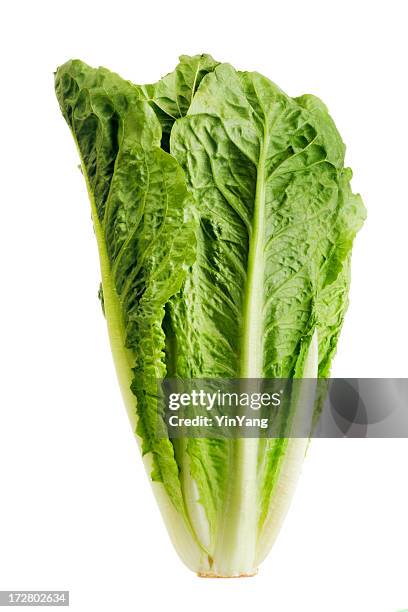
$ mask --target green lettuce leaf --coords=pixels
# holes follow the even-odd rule
[[[194,96],[204,76],[214,70],[218,63],[208,53],[194,56],[181,55],[179,63],[175,70],[164,77],[156,83],[140,87],[140,89],[145,99],[150,101],[162,127],[162,146],[167,152],[169,149],[169,140],[172,127],[176,119],[186,116]]]
[[[160,148],[161,131],[159,122],[148,102],[139,99],[138,91],[130,84],[104,69],[92,70],[80,61],[72,61],[61,67],[56,76],[56,92],[62,111],[70,126],[80,154],[92,207],[92,217],[99,250],[102,275],[103,301],[119,378],[124,392],[131,420],[135,425],[137,412],[137,431],[142,441],[143,453],[151,452],[154,458],[152,478],[161,481],[178,511],[185,512],[172,443],[167,438],[158,438],[157,392],[156,379],[165,375],[164,354],[165,338],[162,326],[165,303],[180,289],[193,256],[193,233],[185,219],[185,209],[188,196],[182,171],[176,161]]]
[[[260,378],[303,376],[314,331],[319,330],[319,353],[320,373],[327,374],[343,318],[349,282],[348,259],[354,236],[365,216],[360,198],[351,194],[349,187],[350,172],[344,170],[344,145],[324,106],[315,98],[291,99],[265,77],[255,73],[238,73],[230,65],[219,65],[202,83],[185,118],[177,121],[171,133],[171,152],[183,167],[193,199],[197,252],[193,268],[180,292],[171,300],[177,364],[176,373],[183,377]],[[230,567],[239,562],[235,558],[242,533],[246,533],[246,554],[256,557],[258,535],[263,528],[285,454],[287,440],[252,441],[248,440],[218,443],[189,439],[186,444],[191,476],[198,485],[200,498],[206,509],[215,543],[225,538],[223,549],[231,552]],[[251,464],[257,476],[249,482],[244,476]]]

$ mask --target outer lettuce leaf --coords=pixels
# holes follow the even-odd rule
[[[165,375],[164,353],[165,341],[162,325],[165,303],[180,289],[193,256],[193,234],[185,218],[185,208],[188,198],[183,173],[175,160],[160,148],[161,131],[159,122],[148,103],[139,99],[138,91],[130,84],[104,69],[93,70],[81,62],[72,61],[59,68],[56,77],[56,92],[63,113],[71,129],[79,150],[91,200],[93,221],[100,254],[104,308],[107,318],[116,365],[132,423],[137,423],[137,430],[143,442],[143,453],[152,452],[154,460],[152,478],[161,481],[177,510],[184,515],[184,505],[173,448],[169,440],[158,436],[157,394],[156,379]]]
[[[185,169],[189,189],[193,197],[197,251],[195,263],[181,291],[171,300],[172,323],[178,375],[185,377],[210,377],[243,378],[303,376],[314,332],[319,331],[321,373],[327,373],[335,347],[345,308],[349,282],[348,259],[354,236],[364,216],[360,197],[351,195],[349,184],[350,173],[343,170],[344,145],[329,115],[318,99],[292,100],[267,79],[256,73],[238,73],[230,65],[221,65],[204,78],[185,118],[177,121],[171,133],[171,152]],[[200,499],[205,507],[217,556],[217,548],[222,540],[224,570],[243,573],[236,554],[244,533],[246,550],[239,553],[249,560],[257,556],[257,538],[268,518],[271,500],[286,458],[287,440],[217,442],[189,439],[185,446],[189,459],[188,470],[198,486]]]

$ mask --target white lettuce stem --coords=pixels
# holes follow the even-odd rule
[[[258,528],[258,480],[257,476],[259,440],[246,438],[231,441],[231,445],[228,489],[214,555],[214,573],[223,576],[251,575],[257,572],[255,561]],[[264,305],[264,262],[265,226],[265,168],[268,145],[268,138],[265,130],[264,140],[259,159],[253,217],[253,227],[249,244],[247,278],[243,316],[243,325],[241,345],[241,362],[240,379],[257,379],[263,376],[263,332],[262,313]]]
[[[211,574],[223,577],[228,577],[254,574],[257,570],[255,563],[257,528],[257,495],[256,476],[258,452],[258,439],[239,439],[231,442],[231,449],[230,478],[225,505],[222,517],[220,517],[221,525],[217,533],[217,538],[212,567]]]

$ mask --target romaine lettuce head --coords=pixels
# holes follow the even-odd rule
[[[140,444],[156,496],[177,552],[191,569],[205,576],[236,576],[253,574],[273,543],[287,509],[309,440],[285,437],[262,439],[169,438],[157,392],[158,378],[205,378],[236,379],[328,377],[348,302],[351,251],[354,238],[366,215],[362,202],[350,189],[351,170],[344,167],[344,144],[324,104],[311,94],[292,99],[259,73],[241,72],[206,55],[182,56],[175,71],[154,84],[138,86],[103,68],[95,69],[78,60],[69,61],[56,71],[55,84],[59,104],[77,145],[88,190],[101,265],[101,293],[116,370],[132,427]]]

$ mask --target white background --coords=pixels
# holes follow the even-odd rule
[[[187,611],[266,609],[279,612],[395,612],[408,607],[407,440],[313,441],[293,505],[275,547],[256,578],[236,580],[200,580],[181,565],[171,546],[152,497],[116,386],[104,322],[97,299],[99,272],[89,207],[74,145],[53,93],[53,70],[68,59],[76,56],[95,66],[101,64],[136,82],[152,82],[175,67],[178,54],[207,52],[240,68],[263,72],[293,96],[310,91],[325,100],[348,147],[347,160],[354,170],[353,188],[363,194],[369,217],[355,244],[351,301],[333,373],[339,376],[407,376],[407,367],[407,92],[406,2],[312,1],[141,1],[4,2],[1,17],[1,292],[0,342],[2,358],[0,397],[0,589],[71,589],[72,610],[83,612],[152,610]]]

